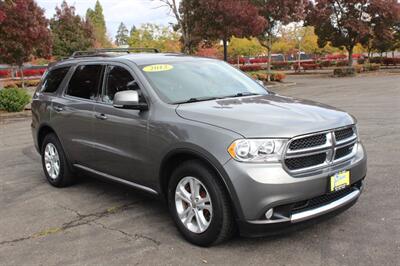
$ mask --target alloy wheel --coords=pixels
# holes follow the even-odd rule
[[[48,143],[45,148],[44,155],[44,159],[46,170],[50,178],[54,180],[59,176],[60,170],[60,160],[59,155],[57,149],[54,144],[50,143]]]
[[[187,229],[193,233],[200,234],[206,231],[210,225],[212,220],[213,212],[212,204],[210,196],[204,184],[199,180],[194,177],[184,177],[178,184],[175,191],[175,204],[177,213],[179,218],[182,223]]]

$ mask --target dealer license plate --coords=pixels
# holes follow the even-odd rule
[[[350,171],[342,171],[330,177],[330,191],[333,192],[341,190],[345,188],[350,185]]]

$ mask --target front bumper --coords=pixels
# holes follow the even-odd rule
[[[237,214],[241,235],[265,235],[282,228],[291,227],[296,224],[304,224],[304,221],[319,217],[337,213],[350,207],[356,202],[362,192],[363,182],[367,169],[367,160],[364,147],[360,144],[355,156],[351,159],[342,163],[299,176],[292,176],[284,170],[280,164],[263,165],[259,164],[245,164],[231,160],[225,165],[225,169],[231,181],[238,200],[239,210]],[[350,171],[350,187],[333,198],[329,193],[329,177],[336,173],[345,170]],[[301,208],[301,204],[317,200],[322,197],[331,197],[330,200],[323,201],[311,208]],[[265,217],[265,212],[274,207],[274,215],[269,221]]]

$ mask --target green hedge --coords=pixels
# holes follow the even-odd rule
[[[10,112],[18,112],[23,111],[25,107],[30,101],[30,97],[26,90],[22,89],[15,88],[12,88],[8,89],[4,89],[0,90],[0,110],[4,110]]]

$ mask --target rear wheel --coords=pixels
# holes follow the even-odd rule
[[[68,186],[72,184],[74,180],[71,172],[64,152],[60,142],[55,134],[52,133],[47,135],[44,139],[42,147],[42,165],[47,179],[50,184],[56,187],[64,187]]]
[[[169,207],[173,218],[179,230],[188,241],[199,246],[206,246],[215,245],[229,239],[233,234],[235,230],[235,226],[233,218],[229,199],[223,186],[213,171],[199,161],[194,160],[186,162],[177,168],[173,173],[169,183],[168,196]]]

